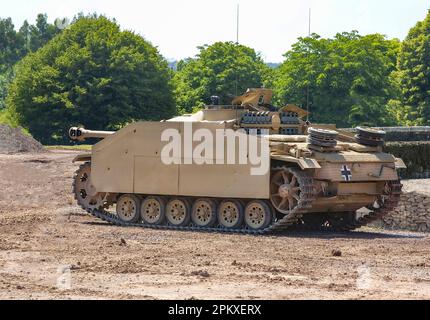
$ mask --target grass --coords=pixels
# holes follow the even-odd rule
[[[91,151],[92,147],[92,145],[76,145],[72,146],[64,145],[55,145],[51,146],[47,146],[45,147],[49,150],[63,149],[61,150],[78,150],[87,151]]]

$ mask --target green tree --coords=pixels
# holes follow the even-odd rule
[[[311,119],[316,122],[335,123],[339,126],[376,125],[393,124],[394,120],[389,112],[388,103],[396,91],[389,76],[395,68],[399,44],[399,40],[387,40],[384,36],[377,34],[362,36],[354,32],[337,34],[333,39],[324,39],[315,34],[308,38],[300,38],[290,51],[285,54],[286,59],[279,69],[274,83],[277,102],[282,103],[288,102],[306,106],[308,94],[312,114]]]
[[[401,47],[398,62],[398,68],[397,79],[400,85],[402,95],[402,99],[393,103],[399,119],[403,124],[410,125],[430,125],[430,10],[424,21],[420,21],[409,32]]]
[[[4,109],[6,107],[5,102],[5,100],[7,96],[7,90],[10,83],[12,79],[12,74],[13,74],[12,70],[8,70],[1,73],[0,74],[0,110]]]
[[[14,72],[12,70],[13,66],[26,55],[30,52],[35,51],[45,44],[57,34],[62,31],[54,25],[47,23],[47,16],[43,14],[39,14],[35,26],[30,25],[26,20],[17,33],[15,30],[11,18],[4,19],[0,19],[0,109],[4,108],[7,94],[7,89],[13,77]]]
[[[44,45],[56,35],[62,31],[54,25],[48,23],[46,14],[39,14],[36,21],[36,25],[31,25],[25,20],[18,32],[14,29],[14,25],[11,19],[12,18],[0,19],[0,71],[4,71],[11,68],[17,62],[30,52],[34,52]]]
[[[44,143],[63,143],[68,141],[67,132],[70,125],[83,125],[92,129],[116,129],[131,121],[140,119],[155,120],[168,117],[175,113],[170,77],[167,62],[161,57],[156,48],[139,36],[129,31],[121,31],[118,25],[104,17],[82,17],[36,52],[30,54],[17,64],[15,77],[10,87],[7,102],[7,108],[32,135]]]
[[[6,19],[0,19],[0,72],[4,72],[8,70],[14,64],[22,58],[23,54],[23,46],[22,39],[19,35],[15,30],[11,17]]]
[[[213,95],[220,95],[221,103],[225,104],[229,104],[236,95],[241,94],[248,88],[263,86],[263,75],[268,68],[264,63],[260,56],[251,48],[231,42],[217,42],[210,46],[206,45],[198,48],[200,51],[196,58],[183,60],[178,63],[175,79],[176,88],[175,93],[177,104],[182,112],[190,112],[196,107],[200,107],[211,102],[209,98]]]
[[[23,49],[26,54],[29,54],[27,53],[31,52],[31,25],[29,24],[27,20],[26,19],[23,23],[23,24],[19,30],[19,35],[20,35],[22,39]]]
[[[30,25],[28,30],[30,34],[25,33],[23,36],[29,36],[28,40],[31,52],[37,51],[38,49],[44,45],[49,41],[56,35],[62,31],[54,25],[48,23],[48,18],[46,14],[38,14],[35,25]],[[26,28],[25,21],[23,27]],[[28,31],[24,29],[23,31]]]

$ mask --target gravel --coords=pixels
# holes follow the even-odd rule
[[[0,125],[0,153],[3,154],[28,153],[38,153],[46,151],[42,144],[30,136],[24,134],[21,128],[12,128],[7,125]]]

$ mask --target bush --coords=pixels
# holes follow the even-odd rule
[[[18,125],[18,120],[10,113],[8,109],[0,109],[0,124],[4,124],[8,125],[12,127],[17,127]]]
[[[176,88],[175,89],[177,104],[182,113],[188,113],[196,110],[200,107],[211,102],[210,97],[213,95],[219,95],[221,104],[230,104],[234,97],[243,93],[249,88],[260,88],[263,84],[263,77],[269,72],[267,67],[260,56],[254,49],[241,45],[230,42],[217,42],[209,46],[199,47],[200,51],[196,58],[183,60],[178,63],[175,79]]]
[[[82,125],[93,130],[115,130],[134,120],[158,120],[172,116],[175,112],[171,83],[171,74],[167,62],[158,52],[156,48],[139,36],[129,31],[120,31],[120,27],[114,22],[104,17],[80,17],[70,28],[65,30],[36,52],[28,55],[16,66],[16,76],[10,87],[6,106],[18,119],[19,123],[29,129],[32,135],[43,143],[56,144],[68,142],[67,132],[70,125]]]
[[[405,127],[403,128],[399,128],[396,130],[388,131],[386,136],[385,141],[400,142],[413,141],[411,142],[422,141],[430,141],[430,128],[410,127]]]
[[[407,179],[430,178],[430,142],[388,142],[385,147],[385,151],[393,154],[397,157],[402,159],[405,163],[408,169],[401,170],[400,174],[403,179]]]
[[[315,34],[307,38],[300,38],[285,55],[285,60],[279,68],[274,83],[276,104],[291,103],[304,106],[309,102],[311,114],[311,120],[316,123],[333,123],[341,127],[361,125],[368,126],[395,125],[395,118],[388,112],[387,103],[396,96],[396,89],[390,78],[391,73],[395,70],[397,54],[400,44],[398,40],[388,40],[382,34],[375,34],[360,36],[357,31],[338,33],[334,38],[322,38]]]

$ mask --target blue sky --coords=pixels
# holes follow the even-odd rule
[[[17,29],[25,19],[33,23],[38,12],[47,13],[51,22],[57,17],[72,17],[80,11],[86,13],[93,12],[102,13],[117,20],[123,28],[132,30],[140,34],[155,45],[167,59],[179,59],[192,56],[197,53],[197,46],[218,41],[236,41],[236,5],[240,3],[240,42],[257,50],[267,62],[279,62],[283,60],[282,56],[300,36],[306,36],[308,32],[308,9],[312,8],[312,31],[326,37],[331,37],[337,32],[357,30],[362,34],[379,32],[393,38],[403,39],[411,27],[419,20],[424,19],[430,6],[430,1],[424,0],[260,0],[155,0],[149,1],[124,0],[0,0],[0,17],[12,17]]]

